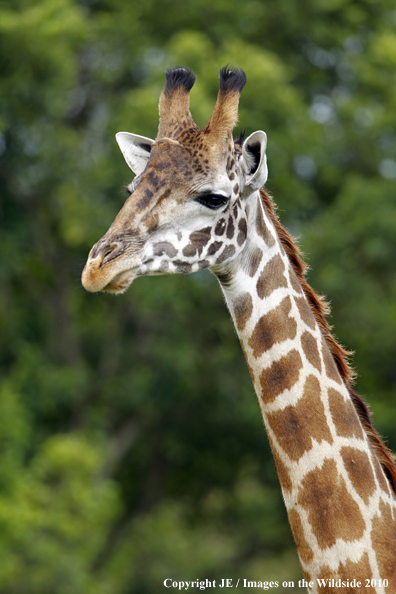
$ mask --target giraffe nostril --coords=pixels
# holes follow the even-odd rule
[[[114,248],[113,247],[109,247],[111,248],[106,249],[103,254],[103,259],[104,259],[113,252]]]
[[[110,242],[112,243],[107,243],[102,246],[97,255],[101,257],[100,267],[117,257],[123,252],[121,243],[117,242]]]

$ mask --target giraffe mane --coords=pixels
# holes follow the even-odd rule
[[[371,422],[370,416],[372,414],[364,400],[351,388],[356,374],[349,364],[348,359],[353,353],[347,350],[339,344],[331,333],[331,327],[326,319],[330,309],[323,296],[317,295],[313,289],[308,283],[305,277],[308,267],[303,260],[295,240],[281,224],[276,213],[276,206],[270,195],[261,188],[260,193],[263,205],[274,225],[284,249],[299,281],[316,320],[330,350],[341,377],[345,383],[352,402],[369,440],[370,446],[381,465],[393,491],[396,493],[396,473],[395,456],[383,442]]]

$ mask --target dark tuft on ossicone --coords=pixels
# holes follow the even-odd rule
[[[226,93],[232,91],[241,92],[244,87],[246,83],[246,75],[244,71],[239,68],[227,65],[221,69],[219,77],[220,89]]]
[[[196,80],[196,75],[190,69],[186,68],[170,68],[165,71],[166,79],[166,84],[165,91],[173,91],[182,86],[186,91],[190,91]]]

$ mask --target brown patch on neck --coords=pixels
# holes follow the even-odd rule
[[[385,445],[371,423],[369,409],[360,396],[355,393],[351,387],[354,377],[354,373],[348,362],[351,353],[342,347],[335,339],[330,331],[330,327],[325,317],[329,311],[328,305],[322,296],[317,295],[305,278],[307,267],[301,257],[301,253],[292,237],[283,227],[277,217],[272,199],[262,188],[260,194],[262,203],[278,234],[281,244],[287,255],[291,265],[302,288],[317,323],[321,330],[338,372],[349,391],[352,402],[359,417],[360,422],[368,437],[370,445],[379,462],[380,462],[394,492],[396,495],[396,473],[395,456]]]
[[[341,385],[342,383],[342,379],[336,365],[331,353],[328,347],[328,343],[324,337],[322,337],[322,355],[326,373],[327,377],[331,379],[335,382]]]
[[[301,344],[305,355],[308,361],[321,373],[321,362],[316,340],[313,336],[309,331],[305,331],[301,337]]]
[[[321,399],[321,391],[318,379],[311,374],[306,380],[304,387],[303,395],[294,406],[290,405],[281,410],[268,414],[268,423],[274,433],[279,444],[293,462],[299,460],[304,453],[312,449],[315,443],[320,443],[326,441],[331,444],[333,440],[328,426],[323,403]]]
[[[345,399],[341,393],[331,387],[328,391],[328,399],[331,416],[338,436],[350,438],[355,437],[359,439],[363,439],[363,430],[355,410],[350,399]]]
[[[271,402],[280,394],[285,390],[290,390],[299,378],[300,370],[303,366],[301,357],[298,350],[294,349],[277,361],[273,362],[271,366],[263,370],[260,376],[260,382],[262,389],[264,402]]]
[[[276,254],[265,266],[257,282],[256,287],[258,296],[262,299],[269,296],[275,289],[282,287],[287,287],[287,280],[284,274],[285,270],[285,266],[280,255]]]
[[[257,358],[272,347],[274,344],[283,342],[287,339],[292,339],[296,336],[297,326],[295,319],[289,316],[292,307],[291,298],[288,296],[282,300],[280,304],[268,313],[264,315],[259,319],[249,340],[249,345],[253,350],[253,356]]]
[[[340,451],[344,464],[345,468],[352,483],[356,491],[366,504],[366,506],[369,502],[370,496],[374,493],[376,486],[374,476],[367,453],[361,451],[349,446],[343,446]]]
[[[261,209],[258,209],[257,217],[256,222],[256,228],[257,232],[264,240],[267,245],[271,247],[275,245],[275,241],[264,220],[263,215]]]
[[[365,522],[357,503],[348,492],[344,479],[338,472],[335,461],[326,459],[321,469],[316,469],[308,473],[302,482],[298,498],[299,503],[308,513],[308,519],[319,546],[322,549],[333,546],[339,537],[347,542],[361,539],[365,529]]]
[[[288,513],[289,522],[291,527],[292,532],[295,540],[298,551],[299,556],[303,563],[309,563],[314,558],[313,552],[310,546],[307,542],[305,538],[302,523],[300,517],[297,512],[292,508]]]
[[[263,256],[263,252],[260,248],[256,248],[250,258],[247,271],[250,277],[254,277],[256,273],[261,262]]]
[[[269,439],[271,446],[273,456],[277,470],[281,486],[283,491],[290,492],[292,489],[292,483],[288,471],[275,449],[270,439]]]
[[[239,331],[242,331],[250,317],[253,310],[253,302],[250,293],[245,292],[238,296],[233,302],[234,312],[235,312],[236,324]]]
[[[294,297],[295,302],[299,311],[300,316],[303,322],[313,330],[315,329],[315,319],[311,309],[305,297]]]

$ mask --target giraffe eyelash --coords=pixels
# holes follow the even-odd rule
[[[124,192],[128,197],[135,191],[141,180],[141,175],[137,175],[132,181],[132,182],[124,187]]]
[[[229,202],[230,197],[226,196],[222,194],[218,194],[209,192],[198,195],[194,200],[198,202],[204,206],[212,210],[216,210],[220,208]]]

